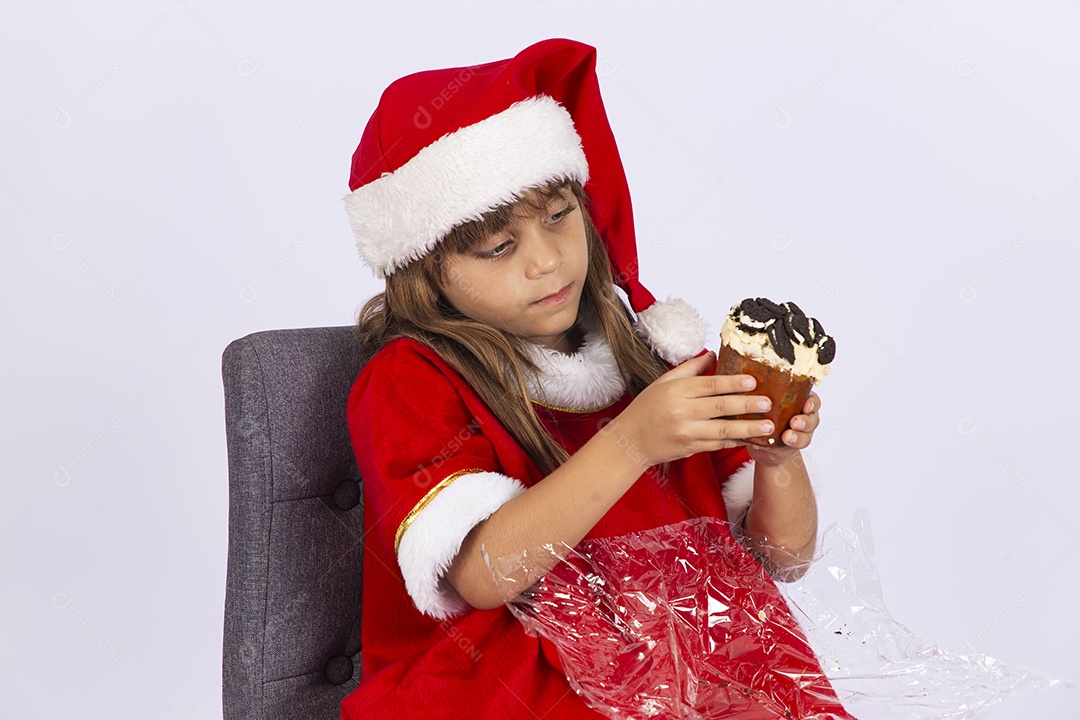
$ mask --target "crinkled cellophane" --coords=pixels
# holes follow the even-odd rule
[[[850,522],[831,526],[819,544],[819,553],[799,582],[775,585],[757,561],[732,537],[725,522],[703,517],[638,533],[581,542],[576,549],[552,545],[488,561],[493,576],[526,631],[554,643],[570,684],[586,703],[609,718],[763,719],[770,718],[903,718],[908,719],[967,718],[978,708],[1034,690],[1064,684],[1059,679],[1030,670],[1011,668],[983,655],[949,653],[920,641],[885,612],[873,559],[867,516],[863,510]]]

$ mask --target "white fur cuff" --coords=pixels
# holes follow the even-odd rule
[[[404,578],[407,592],[421,612],[440,620],[463,613],[470,607],[452,588],[442,586],[441,581],[468,533],[505,503],[525,490],[521,482],[500,473],[478,472],[460,476],[435,496],[414,519],[402,536],[398,549],[398,562]]]
[[[753,498],[754,486],[755,462],[751,460],[745,463],[726,481],[722,483],[721,490],[725,503],[730,529],[736,539],[741,540],[743,534],[742,530],[746,515]],[[803,459],[812,488],[817,495],[816,473],[812,461],[804,454]]]
[[[658,301],[638,314],[635,327],[637,331],[653,348],[662,358],[673,365],[677,365],[698,354],[704,349],[707,332],[707,326],[704,320],[696,310],[682,299],[669,298],[665,301]]]
[[[741,538],[744,519],[753,497],[755,465],[754,461],[750,460],[742,465],[729,479],[722,483],[721,488],[722,495],[725,502],[729,525],[732,535],[737,539]]]

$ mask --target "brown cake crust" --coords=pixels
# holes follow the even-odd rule
[[[713,375],[724,375],[745,374],[753,376],[757,382],[756,388],[745,394],[768,396],[772,401],[772,407],[769,412],[737,415],[735,419],[759,420],[770,419],[774,425],[773,435],[747,438],[746,442],[765,447],[776,447],[783,446],[780,436],[789,426],[790,420],[801,411],[812,390],[814,383],[812,378],[798,375],[744,356],[727,346],[721,346]]]

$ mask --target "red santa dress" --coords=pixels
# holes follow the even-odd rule
[[[579,698],[568,681],[554,643],[528,633],[507,607],[489,610],[472,609],[442,578],[468,532],[506,502],[544,477],[527,455],[465,381],[429,348],[407,338],[390,342],[365,365],[352,388],[347,407],[348,425],[363,482],[365,525],[362,638],[362,682],[342,703],[342,718],[483,718],[564,719],[604,717]],[[752,494],[752,465],[744,448],[695,455],[672,464],[666,479],[649,469],[592,529],[587,538],[612,538],[698,518],[728,519],[729,509],[740,517]],[[547,429],[571,455],[632,401],[603,336],[590,331],[578,353],[569,356],[537,347],[536,360],[546,372],[530,381],[530,397]],[[800,632],[788,636],[790,655],[806,658],[805,675],[820,679],[812,689],[815,701],[793,698],[786,713],[744,714],[737,717],[850,717],[836,701]],[[773,614],[789,612],[774,587],[766,599]]]

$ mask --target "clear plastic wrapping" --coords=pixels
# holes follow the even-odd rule
[[[920,720],[974,718],[977,710],[1005,700],[1052,687],[1072,687],[1071,683],[1043,672],[1005,663],[980,653],[949,652],[921,639],[891,616],[886,609],[874,556],[868,511],[858,510],[851,520],[834,524],[822,535],[817,558],[798,582],[779,586],[807,635],[823,667],[849,710],[863,720],[893,719]],[[958,617],[962,608],[945,604],[941,612]],[[928,595],[928,601],[939,602]]]
[[[1009,668],[987,656],[950,654],[924,643],[889,616],[882,602],[866,516],[862,511],[850,522],[833,525],[823,536],[817,556],[797,583],[776,584],[719,519],[699,518],[638,533],[581,542],[576,549],[548,546],[488,561],[494,578],[526,631],[551,643],[573,688],[588,705],[611,718],[660,718],[764,720],[768,718],[963,718],[979,708],[1016,695],[1061,683],[1058,679],[1032,671]]]

